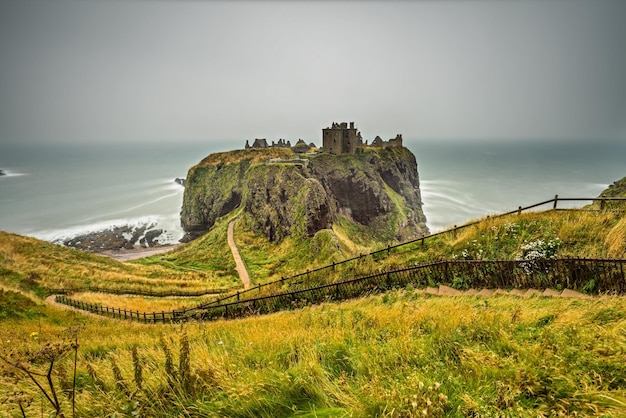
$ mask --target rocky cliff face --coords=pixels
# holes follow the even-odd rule
[[[180,220],[190,239],[203,233],[215,223],[216,219],[242,206],[253,229],[264,234],[270,241],[279,242],[288,235],[310,236],[321,230],[331,228],[333,223],[342,217],[368,229],[374,237],[382,241],[410,239],[428,232],[423,215],[416,159],[407,148],[365,148],[363,152],[353,155],[340,155],[320,154],[301,159],[289,149],[243,150],[211,155],[189,170]]]

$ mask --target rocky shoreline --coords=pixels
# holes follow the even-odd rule
[[[108,229],[75,236],[71,238],[60,240],[59,243],[65,246],[90,252],[101,253],[107,251],[114,251],[156,248],[164,246],[168,241],[167,232],[162,229],[154,229],[155,225],[150,223],[150,225],[132,226],[127,225],[121,226],[116,226]]]

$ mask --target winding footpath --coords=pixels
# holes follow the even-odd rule
[[[229,223],[227,231],[227,241],[231,251],[236,264],[236,269],[243,284],[245,289],[250,289],[250,281],[248,273],[239,252],[234,240],[234,225],[238,218],[236,218]]]
[[[482,297],[486,298],[499,295],[505,295],[514,296],[522,298],[544,297],[565,298],[596,299],[604,296],[592,296],[568,289],[560,291],[548,288],[543,290],[537,289],[515,289],[511,290],[499,289],[471,289],[463,291],[444,285],[434,287],[428,287],[424,289],[415,289],[414,292],[421,294],[426,294],[447,297],[460,297],[469,296]],[[60,308],[69,310],[95,318],[114,321],[125,321],[121,318],[115,318],[101,315],[56,302],[55,295],[50,295],[45,300],[45,302]]]

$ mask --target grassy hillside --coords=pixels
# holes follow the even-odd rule
[[[381,270],[443,259],[511,259],[523,257],[534,249],[547,256],[554,257],[595,257],[626,258],[626,219],[621,212],[608,211],[602,212],[582,211],[555,211],[536,213],[531,212],[500,218],[486,219],[473,226],[428,239],[394,249],[389,258],[380,259],[368,267]],[[251,231],[241,220],[236,223],[235,238],[252,278],[253,283],[257,283],[274,280],[362,254],[382,248],[380,243],[359,234],[352,223],[336,222],[332,231],[323,231],[311,239],[289,237],[278,245]],[[217,229],[180,249],[164,256],[165,262],[182,265],[177,254],[183,251],[202,260],[231,258],[230,253],[209,244],[215,234],[225,233],[226,222],[221,222]],[[160,257],[152,257],[150,262],[159,263]]]
[[[625,177],[617,181],[616,181],[601,193],[601,196],[606,197],[626,197],[626,177]]]
[[[0,416],[23,416],[47,414],[56,408],[72,417],[72,398],[77,416],[223,416],[256,417],[307,416],[311,417],[512,416],[626,416],[626,298],[620,297],[577,299],[535,297],[527,299],[501,295],[486,299],[475,296],[437,297],[408,288],[338,304],[326,304],[240,320],[174,325],[146,325],[92,317],[51,306],[42,300],[50,288],[96,284],[114,288],[157,289],[195,289],[239,286],[226,242],[226,226],[233,217],[225,217],[206,235],[167,254],[125,263],[12,234],[0,233],[0,356],[9,362],[0,361]],[[626,218],[622,212],[552,211],[489,219],[470,227],[395,249],[388,258],[364,260],[359,268],[384,269],[440,259],[502,259],[532,256],[626,257]],[[375,249],[377,244],[340,223],[311,240],[289,238],[276,245],[250,230],[243,216],[236,223],[235,238],[255,283],[271,280]],[[77,299],[143,310],[171,309],[201,301],[82,293]],[[31,380],[8,362],[31,370],[50,397],[49,401]],[[44,378],[50,369],[56,400]],[[74,386],[74,343],[77,335],[76,382]]]
[[[240,285],[235,279],[234,262],[231,260],[220,266],[200,262],[175,264],[171,263],[163,263],[159,264],[147,262],[129,263],[122,263],[106,257],[73,249],[27,237],[0,231],[0,284],[14,288],[32,292],[40,296],[50,293],[49,289],[79,289],[90,285],[108,289],[145,290],[201,290],[209,288],[227,288]],[[200,266],[200,268],[188,268],[187,265]],[[225,243],[214,247],[225,247]]]

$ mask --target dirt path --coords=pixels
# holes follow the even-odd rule
[[[234,225],[237,220],[237,218],[229,223],[227,233],[227,240],[234,259],[236,264],[236,269],[243,284],[245,289],[250,288],[250,282],[248,273],[244,263],[236,246],[234,239]]]

